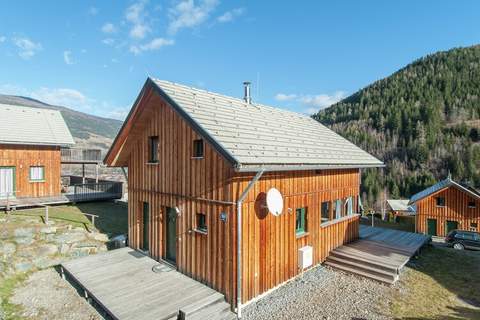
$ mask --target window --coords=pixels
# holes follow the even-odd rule
[[[202,139],[198,139],[193,141],[193,157],[196,158],[202,158],[204,155],[204,144]]]
[[[159,141],[158,136],[150,136],[149,139],[149,144],[148,148],[149,148],[148,152],[149,152],[148,162],[151,163],[158,163],[158,149]]]
[[[296,209],[296,234],[299,235],[306,233],[307,229],[306,228],[306,208],[300,208]]]
[[[206,215],[203,213],[197,213],[196,216],[196,230],[207,233]]]
[[[333,217],[334,219],[338,219],[342,217],[342,200],[340,199],[338,199],[333,202],[333,210],[334,214]]]
[[[436,206],[440,207],[444,207],[445,205],[445,198],[443,197],[436,197]]]
[[[324,223],[330,220],[330,202],[322,202],[321,207],[321,223]]]
[[[470,230],[473,231],[477,231],[478,225],[478,223],[476,223],[472,222],[471,224],[470,222]]]
[[[476,208],[476,204],[475,201],[469,201],[468,204],[468,208]]]
[[[30,168],[30,181],[44,181],[45,179],[44,170],[44,166],[33,166],[31,167]]]

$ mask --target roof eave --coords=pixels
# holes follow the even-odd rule
[[[271,171],[297,171],[312,170],[353,169],[378,168],[382,168],[386,165],[382,163],[380,164],[312,164],[314,165],[306,164],[266,164],[243,164],[237,167],[236,167],[235,171],[240,172],[256,172],[260,170]]]

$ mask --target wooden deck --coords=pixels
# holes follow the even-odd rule
[[[133,319],[137,320],[148,319],[176,319],[179,314],[188,319],[235,319],[234,314],[230,312],[230,305],[225,302],[223,295],[201,283],[189,278],[168,265],[156,261],[141,253],[130,248],[122,248],[105,253],[69,261],[61,265],[65,273],[75,281],[114,319]],[[154,267],[160,268],[160,272],[154,272]],[[193,313],[193,317],[188,315]]]
[[[332,251],[325,264],[344,271],[353,273],[386,283],[392,284],[398,280],[401,270],[410,259],[427,243],[431,240],[429,236],[413,233],[389,229],[372,227],[360,225],[360,239],[352,243],[340,247]]]

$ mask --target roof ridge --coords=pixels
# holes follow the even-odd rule
[[[250,104],[246,102],[241,98],[235,97],[228,95],[199,88],[197,87],[187,85],[167,80],[163,80],[158,78],[150,77],[155,82],[161,82],[185,88],[189,90],[194,90],[224,98],[236,100],[241,103],[246,105],[250,105],[255,107],[259,107],[271,109],[281,112],[288,113],[304,118],[312,119],[309,115],[289,110],[274,106],[254,102]]]

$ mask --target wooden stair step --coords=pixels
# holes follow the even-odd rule
[[[399,272],[398,268],[394,265],[379,261],[366,258],[364,256],[345,253],[345,252],[335,250],[331,252],[329,257],[336,257],[354,262],[368,265],[385,271],[388,271],[395,274]]]
[[[394,279],[397,274],[396,272],[391,272],[376,268],[360,262],[360,263],[341,258],[340,258],[333,256],[329,256],[326,260],[338,264],[340,264],[355,268],[366,272],[371,272],[376,274]]]
[[[224,302],[225,300],[224,295],[221,294],[217,292],[214,293],[193,303],[181,308],[179,311],[179,320],[183,320],[195,313],[209,306],[218,302]]]
[[[230,310],[230,305],[225,302],[217,302],[206,307],[188,316],[185,320],[202,320],[206,319],[211,320],[222,320],[227,319],[230,315],[230,314],[234,315]]]
[[[394,280],[380,276],[370,273],[361,271],[350,267],[335,263],[332,262],[327,260],[325,263],[327,265],[337,269],[365,277],[371,279],[384,283],[391,285],[392,284],[399,278],[397,276]]]

